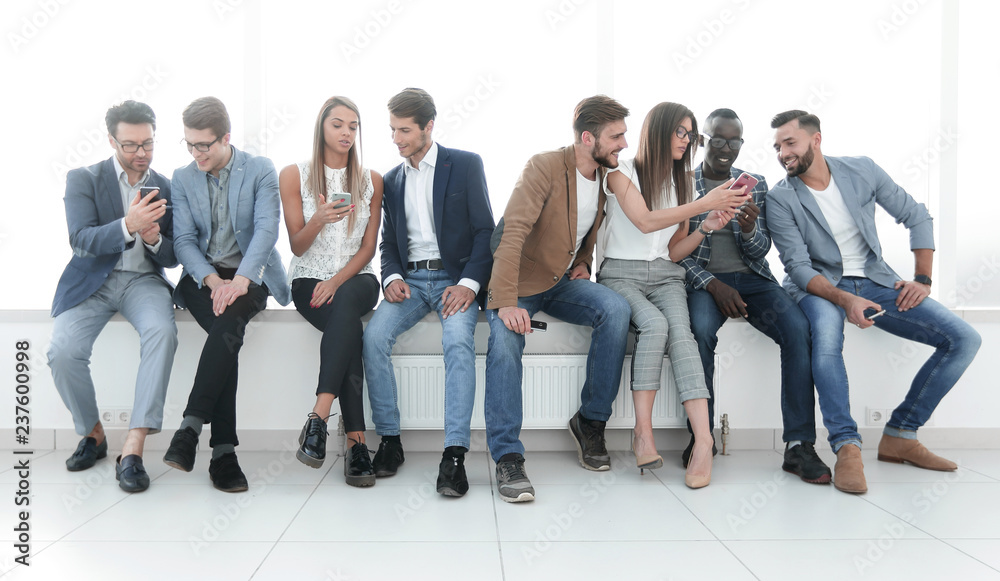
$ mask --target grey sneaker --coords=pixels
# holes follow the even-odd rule
[[[577,446],[581,465],[588,470],[599,471],[606,471],[610,469],[610,457],[606,448],[604,433],[606,422],[586,419],[582,417],[578,411],[571,419],[569,423],[569,429]]]
[[[524,467],[525,459],[519,454],[514,453],[505,455],[496,464],[496,474],[500,498],[508,503],[528,502],[534,500],[534,490],[526,474]]]

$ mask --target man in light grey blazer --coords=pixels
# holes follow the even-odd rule
[[[162,270],[176,265],[172,236],[169,181],[150,168],[154,150],[155,116],[149,105],[129,100],[108,109],[106,116],[109,144],[115,152],[111,158],[89,167],[69,171],[64,199],[70,244],[74,254],[58,282],[51,313],[55,320],[47,359],[57,391],[72,414],[77,433],[83,437],[73,455],[65,462],[69,471],[87,470],[107,454],[108,444],[100,418],[93,379],[89,367],[93,344],[111,317],[118,311],[134,326],[140,337],[140,358],[129,431],[115,470],[121,488],[130,493],[147,489],[150,481],[141,460],[146,436],[161,430],[165,396],[177,342],[170,285]],[[154,189],[142,196],[143,187]]]
[[[862,493],[867,491],[860,451],[861,439],[849,410],[848,380],[843,357],[844,319],[862,329],[875,326],[892,334],[932,346],[936,349],[915,377],[902,403],[894,410],[883,432],[877,456],[880,461],[907,463],[926,469],[952,471],[957,465],[928,451],[916,438],[916,433],[975,357],[982,339],[969,324],[929,297],[934,244],[932,220],[930,214],[868,157],[840,158],[822,156],[819,118],[804,111],[795,110],[777,114],[770,125],[776,130],[774,147],[788,176],[768,192],[767,221],[787,274],[784,284],[811,322],[813,375],[830,443],[837,457],[834,473],[834,486],[843,492]],[[908,229],[915,262],[912,280],[904,280],[885,263],[874,220],[876,203]]]
[[[280,205],[277,176],[271,160],[242,152],[229,144],[231,123],[223,102],[211,96],[193,101],[183,112],[185,142],[195,161],[175,171],[171,183],[174,194],[174,227],[175,251],[185,270],[174,294],[176,305],[189,309],[198,322],[208,333],[180,429],[175,434],[163,459],[168,465],[189,472],[193,469],[198,439],[204,423],[212,423],[210,475],[214,487],[227,492],[243,492],[249,486],[236,458],[236,398],[239,354],[248,322],[265,307],[269,291],[282,306],[291,300],[280,256],[276,250]]]

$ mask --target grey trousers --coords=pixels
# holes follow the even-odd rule
[[[115,312],[120,312],[138,332],[140,339],[140,356],[130,428],[149,428],[151,434],[161,431],[167,386],[178,341],[170,286],[159,275],[112,271],[103,285],[92,295],[79,304],[56,316],[48,356],[48,362],[56,388],[73,417],[76,432],[82,436],[90,433],[100,419],[95,389],[89,366],[93,346],[98,336]]]
[[[659,390],[664,353],[668,356],[681,401],[709,397],[697,344],[691,330],[685,285],[685,268],[666,260],[623,260],[608,258],[604,262],[598,275],[598,282],[619,293],[627,300],[632,310],[631,320],[636,330],[636,344],[633,352],[631,390]]]

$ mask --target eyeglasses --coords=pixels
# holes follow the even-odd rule
[[[211,142],[205,143],[190,143],[183,139],[180,141],[186,145],[188,152],[191,152],[193,148],[200,152],[208,152],[212,146],[222,138],[218,137]]]
[[[111,137],[121,148],[124,153],[136,153],[140,147],[147,152],[154,150],[154,140],[149,140],[140,144],[130,143],[120,143],[115,137]]]
[[[678,127],[674,133],[679,139],[688,139],[688,141],[693,141],[698,138],[698,134],[692,131],[687,131],[682,127]]]
[[[703,134],[703,139],[710,146],[717,149],[721,149],[723,146],[728,144],[729,148],[734,151],[739,150],[744,142],[743,138],[735,139],[725,139],[717,137],[711,137],[706,134]]]

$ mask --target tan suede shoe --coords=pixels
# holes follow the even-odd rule
[[[931,470],[946,471],[957,471],[957,464],[932,453],[916,439],[906,439],[887,435],[883,435],[878,447],[878,461],[901,463],[906,462],[918,467]]]
[[[852,444],[846,444],[837,452],[837,460],[834,470],[834,485],[838,490],[849,493],[860,494],[867,492],[867,485],[863,470],[863,465],[860,448]]]

